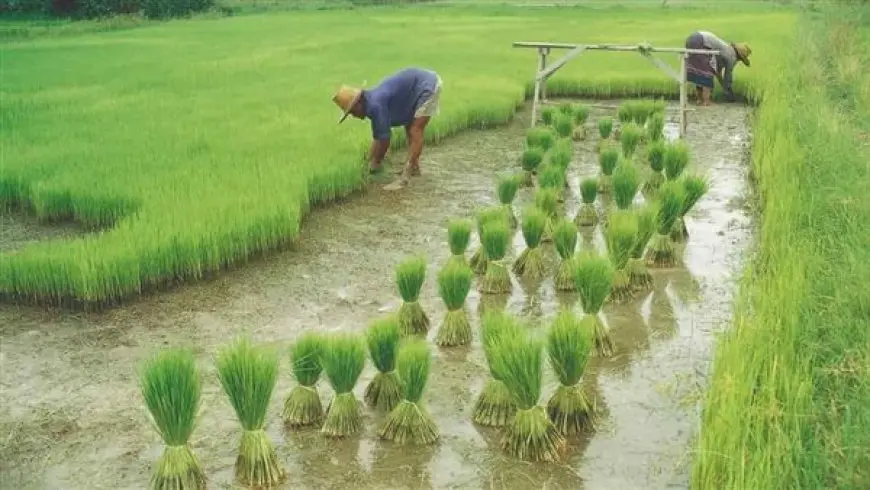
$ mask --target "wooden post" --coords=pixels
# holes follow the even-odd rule
[[[550,52],[550,48],[540,48],[540,53],[541,53],[539,65],[539,71],[543,71],[547,65],[547,58]],[[541,89],[541,100],[545,102],[547,100],[546,89],[547,77],[542,80]]]
[[[679,138],[684,139],[687,127],[686,115],[687,103],[687,85],[686,81],[687,71],[687,54],[684,53],[680,56],[681,60],[681,77],[679,81],[680,93],[680,118],[679,125],[680,123]]]
[[[540,69],[536,69],[535,76],[535,80],[531,118],[531,127],[535,128],[538,112],[538,108],[541,92],[541,81],[537,75]],[[538,67],[543,66],[544,60],[544,51],[543,48],[538,49]]]

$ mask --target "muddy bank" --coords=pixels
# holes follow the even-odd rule
[[[307,218],[297,248],[204,283],[146,298],[132,306],[95,315],[73,314],[5,305],[0,313],[0,385],[0,479],[12,489],[142,489],[163,446],[149,424],[139,396],[134,369],[153,347],[186,343],[196,348],[204,371],[204,409],[193,442],[214,488],[230,488],[240,427],[219,386],[211,359],[217,348],[238,332],[247,331],[260,341],[286,345],[305,329],[361,331],[373,317],[396,308],[400,302],[393,283],[393,267],[405,254],[423,252],[429,257],[429,273],[421,299],[436,328],[446,310],[436,293],[435,274],[449,253],[445,241],[445,224],[452,216],[472,214],[479,206],[496,202],[495,176],[517,163],[529,112],[522,112],[511,126],[495,130],[467,132],[424,152],[423,175],[402,193],[387,193],[375,184],[369,193],[317,211]],[[594,360],[584,383],[606,410],[599,431],[583,440],[573,440],[568,459],[559,465],[528,465],[501,455],[498,432],[480,428],[470,421],[472,405],[488,374],[474,316],[475,338],[470,349],[434,349],[433,372],[425,399],[443,437],[436,447],[410,450],[380,442],[375,435],[382,416],[365,409],[365,432],[347,441],[329,441],[315,431],[285,432],[279,420],[281,404],[292,385],[287,356],[271,407],[268,430],[289,473],[285,488],[592,488],[655,488],[688,486],[683,466],[695,423],[695,403],[709,358],[714,334],[729,319],[733,280],[751,238],[750,217],[742,204],[745,197],[746,108],[721,106],[691,113],[688,138],[699,166],[712,177],[712,188],[687,219],[690,236],[682,251],[684,267],[654,272],[655,290],[622,307],[606,306],[603,312],[617,342],[617,356],[606,361]],[[551,278],[532,288],[515,281],[513,294],[500,300],[509,310],[547,323],[564,297],[555,295]],[[578,205],[579,179],[597,172],[592,140],[577,145],[565,210],[573,215]],[[603,247],[599,229],[580,236],[580,247]],[[355,391],[360,398],[375,369],[369,364]],[[481,297],[473,290],[467,304],[472,311],[479,311]],[[517,210],[532,199],[531,188],[518,194]],[[323,380],[318,386],[324,403],[333,395]],[[552,394],[554,380],[548,375],[543,396]],[[517,232],[513,257],[522,249],[522,237]],[[590,122],[604,111],[595,108]]]

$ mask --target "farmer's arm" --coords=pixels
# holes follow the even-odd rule
[[[724,69],[724,73],[720,82],[722,86],[728,100],[733,100],[734,96],[733,92],[732,79],[733,69],[734,65],[726,65]]]
[[[383,110],[377,110],[371,117],[371,122],[373,139],[370,151],[370,166],[375,167],[380,165],[390,145],[391,130],[388,117]]]

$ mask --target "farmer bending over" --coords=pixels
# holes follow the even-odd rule
[[[369,90],[358,89],[342,85],[333,98],[333,102],[344,112],[338,123],[342,123],[350,114],[359,119],[368,118],[371,122],[373,141],[371,146],[369,167],[371,173],[379,171],[384,157],[389,147],[392,127],[404,126],[409,146],[409,157],[398,179],[384,188],[390,190],[400,189],[405,186],[412,176],[420,175],[419,160],[422,151],[425,128],[431,117],[438,113],[441,88],[441,77],[433,71],[416,68],[406,68],[382,80],[379,85]]]
[[[711,93],[714,86],[713,78],[716,77],[722,87],[728,101],[735,101],[732,85],[732,78],[733,70],[739,60],[748,67],[750,66],[749,57],[751,50],[747,44],[726,42],[710,32],[704,31],[696,31],[686,39],[685,48],[690,49],[718,50],[719,54],[715,55],[697,54],[689,54],[686,59],[687,81],[695,85],[699,103],[705,106],[709,106]]]

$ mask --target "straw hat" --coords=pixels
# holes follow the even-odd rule
[[[732,45],[736,53],[738,59],[744,63],[748,68],[750,65],[749,57],[751,53],[751,49],[749,45],[745,43],[733,43]]]
[[[362,90],[357,88],[352,87],[345,85],[341,85],[337,92],[333,96],[332,101],[344,112],[338,122],[340,124],[345,120],[354,106],[359,100],[362,94]]]

